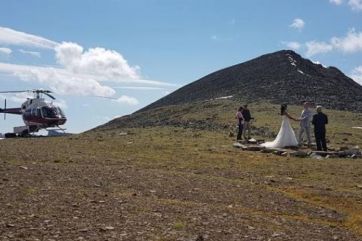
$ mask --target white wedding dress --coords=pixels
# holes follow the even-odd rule
[[[260,145],[268,148],[281,148],[289,146],[297,146],[298,144],[295,134],[290,124],[289,119],[286,115],[282,115],[282,122],[281,127],[277,136],[275,140],[271,142],[267,142]]]

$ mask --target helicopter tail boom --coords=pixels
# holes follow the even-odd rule
[[[21,115],[22,113],[21,108],[13,108],[1,109],[0,107],[0,113],[13,114]]]

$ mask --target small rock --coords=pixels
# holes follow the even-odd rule
[[[248,140],[247,139],[248,143],[253,144],[257,144],[258,142],[256,139],[252,138]]]
[[[292,152],[290,155],[295,157],[299,157],[303,158],[308,156],[308,153],[303,151],[294,151],[296,152]]]
[[[204,237],[202,235],[198,235],[198,237],[194,240],[197,241],[204,241]]]
[[[247,146],[246,150],[251,151],[262,151],[260,150],[264,149],[264,147],[257,145],[249,145],[251,146]]]
[[[24,166],[19,166],[21,169],[28,170],[28,167]]]
[[[108,231],[116,229],[112,226],[105,226],[107,227],[102,227],[101,230],[104,231]]]

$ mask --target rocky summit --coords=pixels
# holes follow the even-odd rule
[[[325,67],[322,65],[311,61],[290,50],[283,50],[274,53],[266,54],[252,60],[217,71],[185,86],[140,110],[142,111],[170,105],[175,105],[218,98],[231,97],[251,102],[256,101],[269,101],[276,104],[284,103],[293,104],[299,104],[303,101],[307,100],[324,106],[331,109],[357,111],[362,113],[362,86],[358,84],[335,67]]]

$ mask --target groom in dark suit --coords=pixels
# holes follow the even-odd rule
[[[326,140],[326,130],[325,125],[328,124],[328,116],[323,113],[322,112],[322,106],[318,106],[316,107],[317,115],[316,113],[313,117],[312,123],[314,126],[314,132],[316,140],[317,148],[318,151],[327,151]]]

